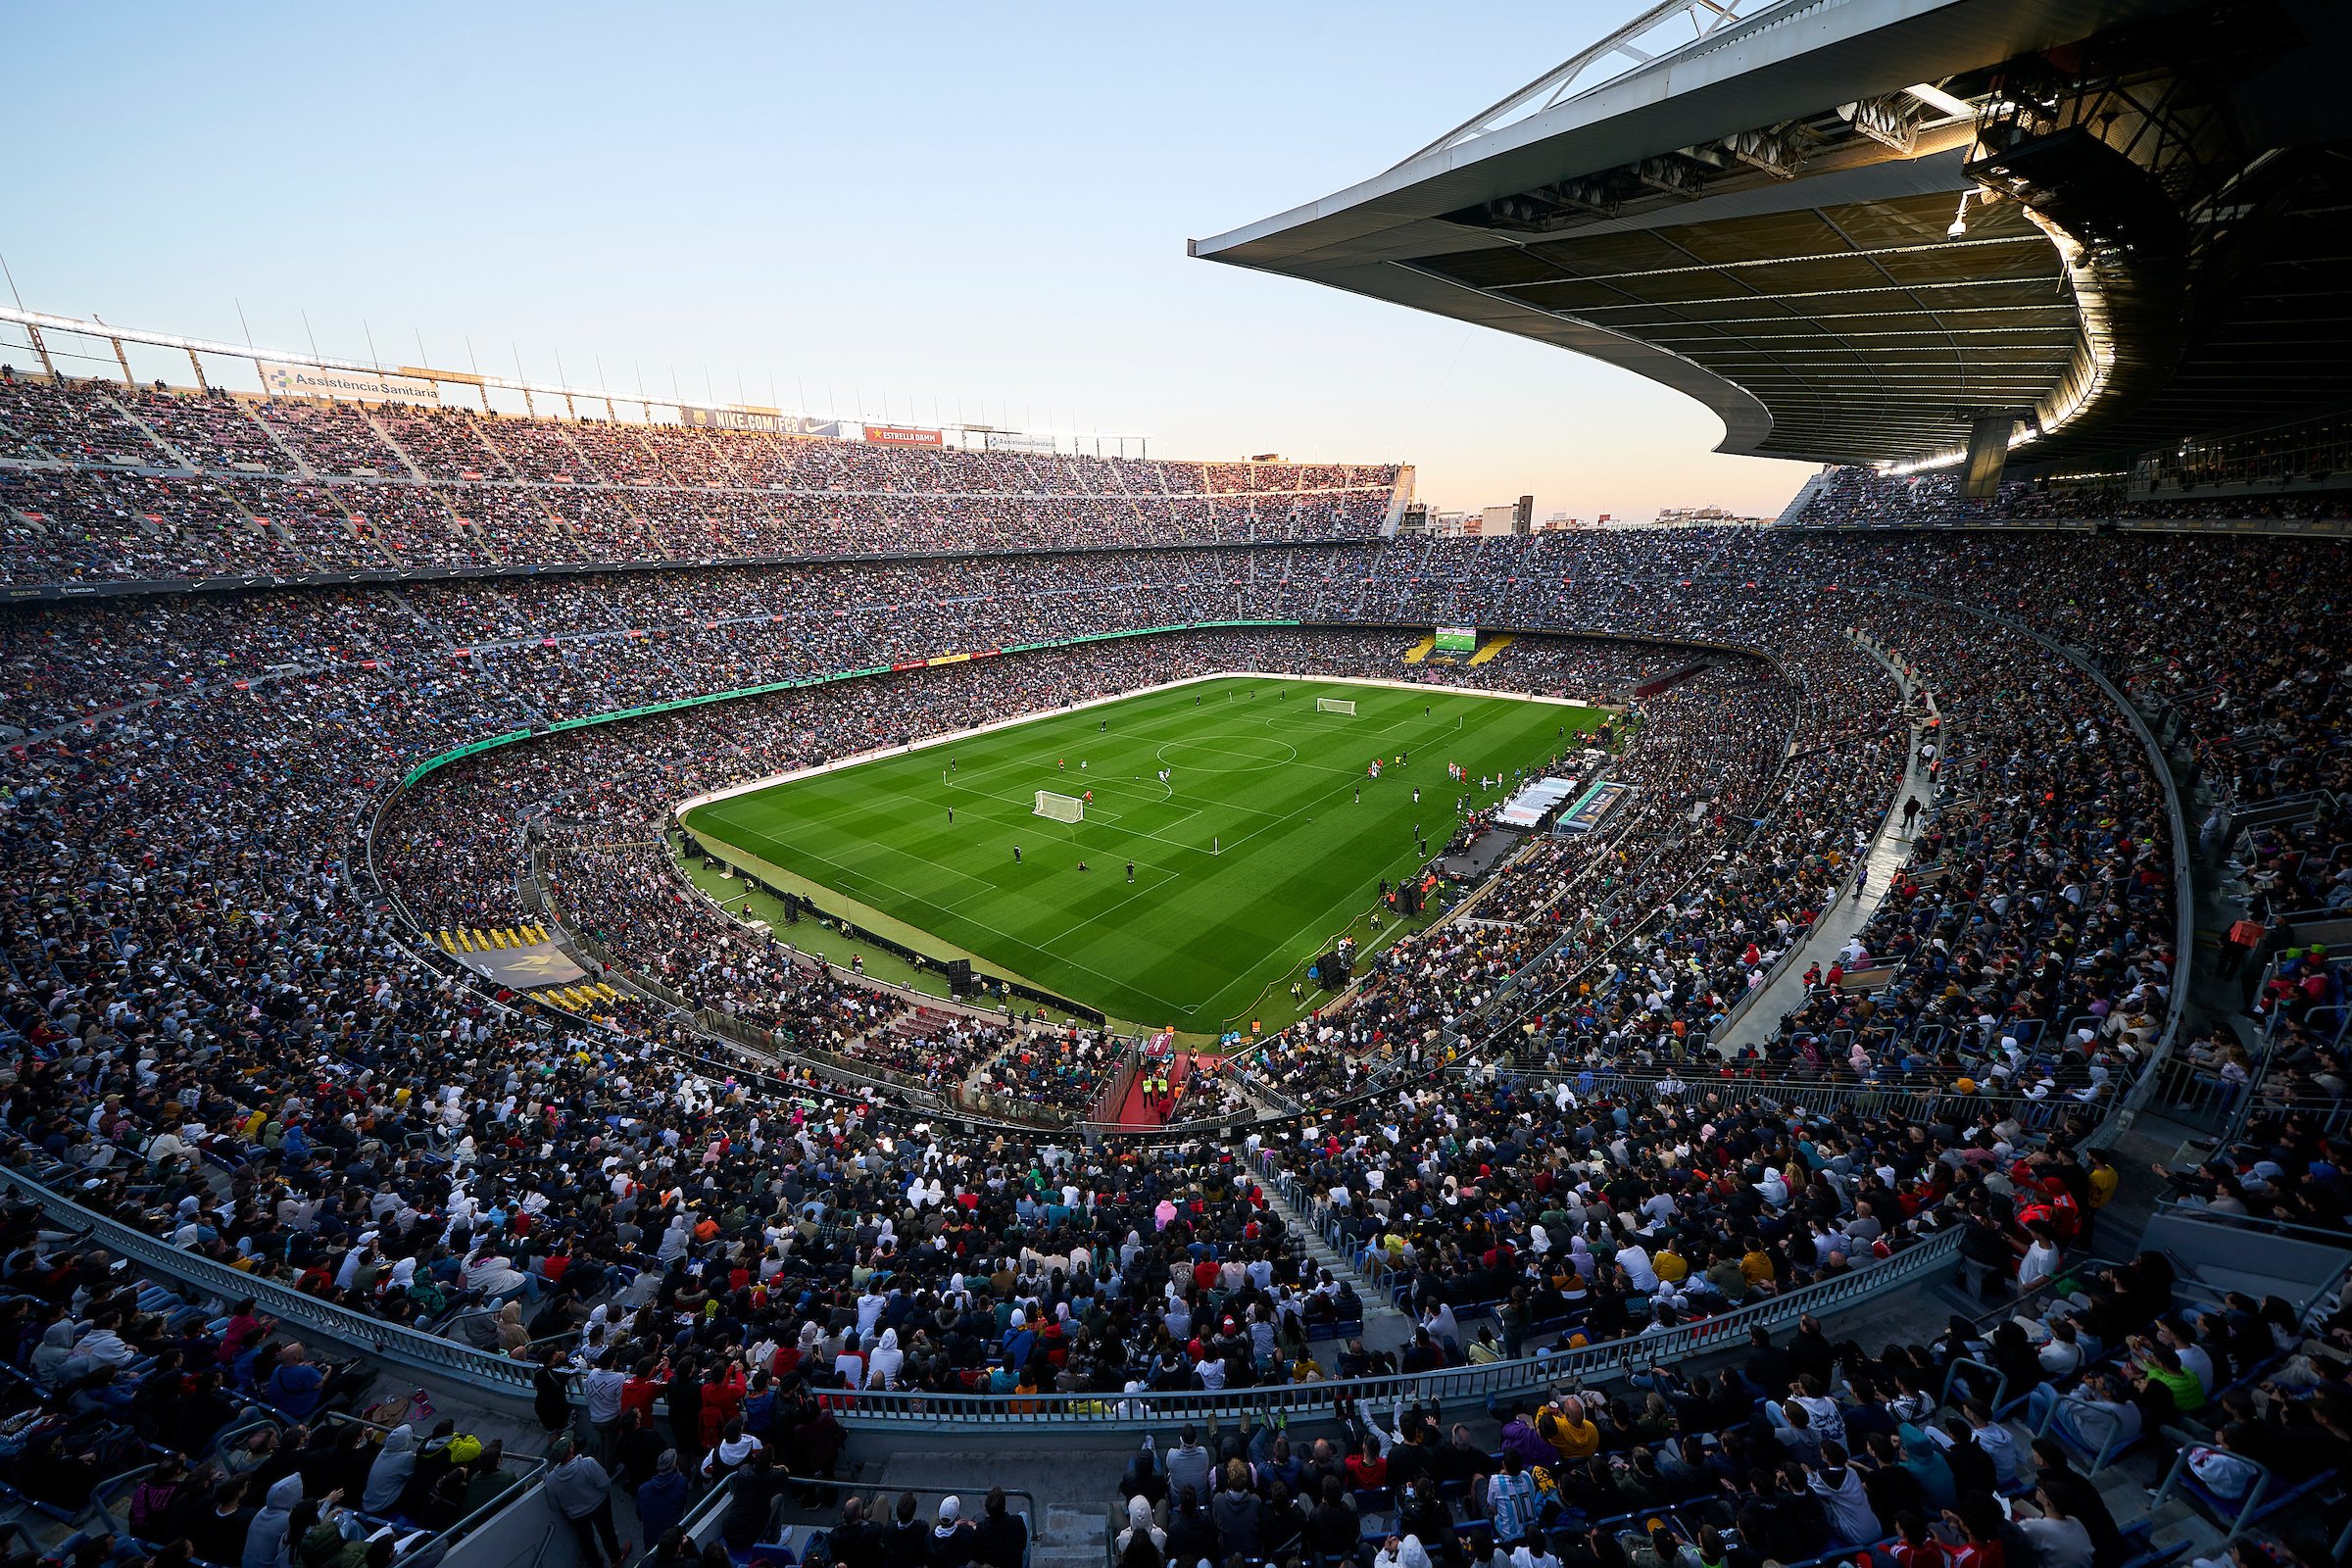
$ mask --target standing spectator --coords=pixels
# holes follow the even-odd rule
[[[534,1412],[552,1444],[570,1430],[573,1418],[566,1374],[562,1367],[563,1351],[551,1346],[542,1355],[533,1375]]]
[[[664,1450],[657,1464],[655,1474],[637,1489],[634,1499],[642,1532],[650,1540],[659,1540],[683,1519],[690,1492],[688,1479],[680,1470],[676,1450]]]
[[[583,1559],[593,1568],[619,1564],[627,1555],[631,1544],[619,1539],[615,1528],[610,1494],[611,1477],[595,1459],[581,1452],[576,1442],[567,1437],[560,1440],[549,1457],[555,1462],[545,1482],[549,1495],[575,1533]]]

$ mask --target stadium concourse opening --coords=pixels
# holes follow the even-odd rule
[[[1314,957],[1345,936],[1373,953],[1410,924],[1383,901],[1396,884],[1425,876],[1468,819],[1493,810],[1516,785],[1579,752],[1614,716],[1607,710],[1559,701],[1444,689],[1233,676],[1180,684],[740,791],[682,810],[681,822],[700,842],[758,875],[808,892],[817,906],[943,958],[967,956],[990,974],[1097,1009],[1129,1030],[1203,1038],[1279,1029],[1327,1000],[1304,976]]]

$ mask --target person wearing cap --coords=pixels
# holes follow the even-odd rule
[[[976,1535],[974,1523],[961,1517],[961,1504],[958,1496],[951,1494],[942,1498],[937,1508],[936,1523],[930,1538],[925,1568],[965,1568],[974,1561]]]

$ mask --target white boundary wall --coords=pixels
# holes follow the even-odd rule
[[[819,763],[723,787],[675,803],[669,810],[675,816],[710,804],[760,791],[774,785],[851,767],[885,757],[909,754],[1061,713],[1079,711],[1146,695],[1216,680],[1241,678],[1290,681],[1302,684],[1344,684],[1520,701],[1617,711],[1612,706],[1583,700],[1509,691],[1370,677],[1294,674],[1243,669],[1212,672],[1082,701],[1062,707],[1037,710],[977,726],[917,739],[906,745],[875,748]]]

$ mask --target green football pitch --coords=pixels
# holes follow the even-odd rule
[[[692,809],[684,825],[721,850],[820,889],[816,902],[941,956],[971,956],[980,966],[1092,1006],[1124,1023],[1204,1034],[1296,1016],[1287,989],[1306,963],[1376,906],[1379,881],[1410,874],[1420,863],[1415,829],[1435,853],[1457,827],[1459,795],[1492,805],[1513,787],[1477,792],[1478,775],[1537,775],[1609,715],[1604,710],[1516,699],[1361,685],[1229,677],[1123,699],[788,781]],[[1035,815],[1037,791],[1093,797],[1076,824]],[[1317,710],[1319,696],[1353,700],[1354,715]],[[1448,761],[1467,769],[1470,785],[1448,780]]]

